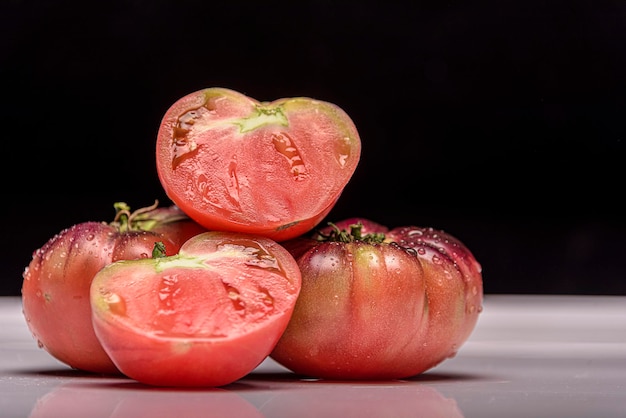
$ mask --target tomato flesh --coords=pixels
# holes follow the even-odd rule
[[[178,255],[161,258],[117,262],[106,267],[95,276],[91,288],[94,329],[105,350],[122,373],[143,383],[162,386],[221,386],[232,382],[250,372],[268,356],[287,325],[300,290],[301,276],[295,260],[283,247],[265,237],[226,232],[206,232],[191,239],[182,246]]]
[[[222,88],[210,88],[189,94],[172,105],[163,118],[158,134],[156,154],[158,175],[167,195],[192,218],[210,230],[224,230],[259,234],[280,241],[298,236],[312,229],[330,212],[355,170],[360,157],[361,142],[355,125],[346,113],[334,104],[304,97],[281,99],[271,102],[261,102],[234,91]]]

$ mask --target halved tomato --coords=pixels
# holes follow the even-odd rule
[[[220,386],[233,382],[250,372],[267,357],[284,331],[292,314],[301,285],[301,275],[295,260],[287,250],[269,238],[238,233],[211,231],[196,236],[185,242],[176,256],[118,262],[108,265],[93,278],[90,295],[94,330],[104,349],[121,372],[142,383],[163,386]]]
[[[168,109],[161,122],[157,138],[156,157],[158,176],[168,197],[193,219],[210,230],[221,230],[260,234],[278,241],[293,238],[311,230],[330,212],[355,171],[360,158],[361,142],[356,127],[346,112],[334,104],[305,97],[285,98],[270,102],[260,102],[235,91],[223,88],[209,88],[186,95],[177,101]]]

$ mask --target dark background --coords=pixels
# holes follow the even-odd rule
[[[418,225],[443,229],[462,240],[482,264],[485,293],[626,294],[624,195],[626,140],[626,3],[622,1],[480,1],[398,2],[274,1],[240,2],[140,0],[98,2],[50,0],[3,0],[0,7],[0,86],[2,94],[2,246],[0,250],[2,295],[20,295],[22,273],[33,251],[62,229],[86,220],[112,221],[114,201],[125,201],[135,208],[151,204],[155,198],[167,203],[156,174],[154,155],[156,133],[165,110],[181,96],[206,87],[228,87],[265,101],[282,97],[307,96],[336,103],[353,118],[362,138],[362,162],[328,220],[360,215],[391,226]]]

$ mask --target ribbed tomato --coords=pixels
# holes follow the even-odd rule
[[[158,175],[167,196],[192,218],[210,230],[226,230],[264,235],[278,241],[293,238],[311,230],[330,212],[355,171],[360,158],[361,144],[359,135],[351,118],[336,104],[304,97],[278,99],[272,102],[260,102],[235,91],[223,88],[208,88],[187,95],[178,100],[168,109],[161,122],[157,137],[156,158]]]
[[[370,220],[353,218],[324,229],[312,238],[301,237],[281,243],[295,256],[302,273],[302,290],[290,323],[271,355],[276,361],[297,373],[320,378],[341,379],[388,379],[409,377],[424,372],[455,354],[474,328],[482,305],[482,279],[480,266],[462,243],[447,233],[430,228],[408,227],[389,229]]]

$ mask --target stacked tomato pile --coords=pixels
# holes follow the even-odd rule
[[[33,259],[24,271],[22,292],[23,310],[28,326],[41,347],[72,368],[97,373],[119,373],[146,384],[165,386],[223,386],[246,375],[269,356],[297,374],[326,379],[394,379],[418,375],[454,355],[475,327],[483,298],[481,268],[470,251],[458,240],[443,231],[415,226],[388,228],[368,219],[354,218],[318,226],[331,211],[357,167],[362,147],[358,132],[350,117],[335,104],[303,97],[260,102],[230,89],[210,88],[189,94],[173,104],[163,117],[156,142],[156,160],[159,179],[173,206],[144,208],[132,212],[125,203],[117,203],[113,222],[84,222],[62,231],[33,253]]]

